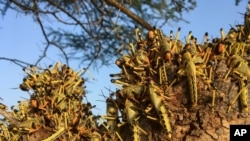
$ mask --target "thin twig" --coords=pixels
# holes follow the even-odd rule
[[[22,61],[23,60],[14,59],[12,58],[0,57],[0,61],[1,60],[9,61],[23,68],[27,66],[32,65],[30,63]]]

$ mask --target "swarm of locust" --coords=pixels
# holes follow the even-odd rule
[[[19,101],[17,106],[12,106],[11,110],[8,114],[14,122],[10,122],[6,121],[6,123],[2,122],[0,126],[1,131],[0,136],[0,140],[7,141],[34,140],[34,136],[36,133],[41,134],[41,131],[46,134],[44,136],[35,138],[35,140],[51,141],[55,140],[59,140],[63,141],[70,140],[74,141],[86,139],[87,140],[100,138],[96,125],[94,117],[91,112],[92,107],[90,103],[82,103],[85,93],[84,80],[81,76],[83,71],[76,72],[66,65],[62,65],[58,62],[54,66],[50,66],[46,69],[42,69],[32,66],[23,69],[27,75],[23,80],[22,84],[20,84],[20,89],[30,93],[30,100],[23,101]]]
[[[216,83],[223,83],[228,77],[237,81],[239,85],[238,93],[229,99],[227,112],[229,112],[238,98],[240,102],[240,112],[244,113],[248,113],[248,95],[247,82],[250,75],[250,69],[248,64],[250,47],[249,45],[250,39],[249,31],[250,15],[249,10],[245,15],[245,21],[244,25],[237,25],[236,28],[231,28],[227,36],[221,27],[221,37],[210,40],[206,32],[203,40],[200,45],[190,31],[184,44],[178,40],[181,28],[179,28],[175,38],[171,30],[169,37],[165,36],[159,29],[150,30],[144,39],[138,28],[135,28],[136,42],[129,44],[130,53],[126,55],[122,54],[122,56],[116,60],[115,64],[121,69],[121,73],[109,75],[114,78],[110,81],[121,87],[113,94],[117,97],[112,100],[112,106],[108,102],[107,111],[107,115],[111,115],[114,120],[110,120],[110,131],[113,132],[113,137],[122,140],[118,133],[120,126],[115,120],[118,115],[117,111],[120,111],[122,121],[129,124],[133,141],[137,141],[141,140],[141,134],[148,136],[148,132],[140,127],[140,118],[143,116],[151,120],[156,121],[162,126],[168,138],[171,138],[172,132],[171,118],[168,117],[169,111],[168,105],[169,97],[169,90],[174,85],[184,81],[188,90],[185,91],[189,101],[187,105],[189,109],[193,110],[203,106],[204,102],[198,102],[205,97],[198,92],[198,80],[204,81],[203,82],[211,93],[210,104],[212,108],[211,113],[215,111],[217,93],[223,91],[221,88],[216,86]],[[218,76],[218,66],[223,62],[227,67],[224,76]],[[113,115],[109,112],[113,110]]]

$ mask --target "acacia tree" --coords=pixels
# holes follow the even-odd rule
[[[28,16],[32,16],[34,20],[39,26],[44,37],[45,45],[42,54],[38,58],[35,64],[36,66],[47,54],[48,48],[54,47],[58,48],[64,57],[66,64],[69,59],[78,59],[79,63],[89,67],[92,63],[104,65],[109,64],[111,59],[118,54],[118,50],[124,48],[128,42],[132,40],[133,30],[135,25],[147,29],[151,29],[155,26],[159,28],[168,23],[171,22],[183,21],[188,22],[182,17],[182,13],[188,12],[192,10],[196,7],[196,0],[161,0],[157,1],[139,0],[89,0],[85,1],[69,0],[35,0],[31,1],[27,0],[0,0],[0,9],[2,16],[6,15],[9,9]],[[30,63],[20,60],[0,57],[3,60],[11,61],[18,65],[24,66]],[[235,5],[239,4],[241,0],[235,0]],[[80,51],[82,53],[76,53]]]
[[[190,0],[186,1],[180,0],[162,0],[158,1],[136,0],[102,0],[104,1],[94,0],[81,1],[73,0],[35,0],[31,1],[25,0],[0,0],[0,9],[3,16],[6,15],[9,10],[13,10],[28,16],[32,16],[34,20],[39,26],[43,35],[45,43],[42,54],[35,63],[36,66],[47,54],[48,48],[55,47],[59,49],[64,57],[67,64],[69,59],[77,59],[85,66],[89,66],[93,63],[103,65],[108,64],[113,57],[118,54],[118,50],[125,47],[125,44],[132,40],[133,30],[135,25],[147,29],[151,29],[155,26],[160,28],[168,22],[170,21],[175,22],[180,20],[185,21],[182,16],[182,12],[188,12],[196,7],[196,0]],[[20,65],[24,65],[29,64],[18,60],[11,60]],[[82,53],[76,53],[80,51]]]

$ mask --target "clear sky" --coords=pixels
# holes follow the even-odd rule
[[[191,23],[188,24],[183,22],[177,23],[171,23],[171,25],[164,25],[163,31],[167,36],[172,29],[176,33],[178,27],[182,28],[180,39],[183,39],[191,30],[193,34],[197,38],[200,43],[205,32],[208,32],[210,37],[219,37],[220,35],[219,29],[223,27],[226,33],[232,26],[243,23],[243,15],[239,14],[246,11],[247,0],[242,1],[239,6],[235,6],[235,0],[197,0],[197,8],[189,13],[183,14],[183,17]],[[34,64],[43,49],[44,39],[37,23],[33,22],[31,17],[22,15],[16,12],[9,10],[6,16],[0,18],[0,57],[12,58],[22,60]],[[0,102],[6,104],[7,106],[16,105],[18,100],[25,100],[22,98],[30,98],[27,93],[17,89],[25,75],[25,74],[19,66],[7,61],[0,60],[0,97],[4,99]],[[114,73],[119,73],[120,70],[114,65],[108,67],[102,67],[98,72],[94,70],[90,70],[95,79],[94,81],[87,75],[84,77],[88,77],[90,81],[86,83],[87,89],[87,100],[96,105],[97,108],[93,110],[94,114],[105,114],[105,107],[104,98],[99,95],[103,92],[105,96],[109,94],[108,88],[114,91],[117,87],[110,82],[109,74]],[[40,65],[43,67],[53,64],[58,61],[64,61],[59,55],[59,51],[54,48],[49,50],[49,55]],[[76,70],[81,69],[77,66],[79,61],[75,60],[70,62],[72,68]]]

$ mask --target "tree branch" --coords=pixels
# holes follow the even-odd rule
[[[143,27],[147,29],[148,30],[152,30],[153,28],[149,23],[145,21],[141,18],[139,17],[134,13],[124,6],[120,3],[114,0],[105,0],[106,3],[114,7],[119,10],[120,10],[124,13],[129,17],[139,24]]]
[[[31,64],[17,59],[8,58],[4,57],[0,57],[0,60],[4,60],[9,61],[23,68],[24,67],[31,65]]]

